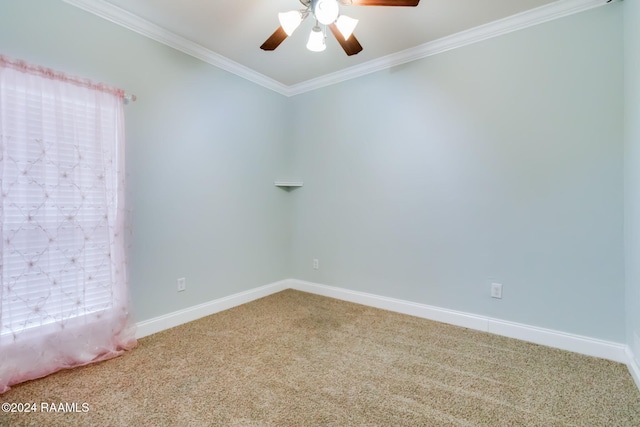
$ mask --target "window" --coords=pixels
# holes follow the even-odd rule
[[[6,89],[3,108],[21,114],[9,113],[7,123],[3,123],[4,167],[3,192],[3,280],[5,296],[2,301],[2,334],[69,319],[110,308],[113,304],[109,270],[109,245],[108,204],[99,181],[105,178],[100,145],[95,143],[94,132],[100,132],[102,141],[114,141],[114,112],[108,109],[99,113],[94,105],[86,105],[78,99],[63,99],[57,103],[53,96],[28,93],[22,88]]]

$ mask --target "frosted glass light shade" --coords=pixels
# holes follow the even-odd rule
[[[349,39],[349,38],[353,32],[359,21],[359,20],[344,15],[340,15],[336,21],[336,25],[340,32],[343,36],[345,40]]]
[[[311,32],[306,46],[308,50],[315,52],[320,52],[325,50],[326,46],[323,33],[320,27],[316,25],[313,28]]]
[[[296,30],[303,20],[300,11],[295,10],[287,12],[279,13],[278,15],[280,24],[287,35],[291,36],[294,31]]]
[[[324,25],[328,25],[334,22],[337,18],[339,14],[339,6],[337,0],[317,0],[315,4],[313,12],[317,20]]]

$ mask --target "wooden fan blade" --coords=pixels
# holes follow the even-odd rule
[[[335,23],[329,25],[329,28],[348,56],[354,55],[358,53],[363,50],[363,49],[353,33],[346,41],[342,34],[337,27]]]
[[[263,50],[268,51],[272,51],[276,49],[288,36],[281,25],[260,47]]]
[[[341,4],[347,5],[362,6],[405,6],[414,7],[418,5],[420,0],[340,0]]]

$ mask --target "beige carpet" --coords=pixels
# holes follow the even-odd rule
[[[120,358],[60,373],[19,385],[0,397],[0,402],[48,404],[77,403],[77,413],[0,413],[1,426],[192,426],[209,425],[278,426],[357,425],[410,426],[640,426],[640,395],[624,365],[457,327],[295,291],[288,290],[140,340],[138,347]]]

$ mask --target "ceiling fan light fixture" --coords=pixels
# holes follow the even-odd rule
[[[343,36],[347,41],[352,34],[359,21],[360,20],[349,17],[345,15],[340,15],[336,21],[336,25],[338,29]]]
[[[279,13],[278,16],[280,24],[287,35],[291,36],[295,30],[296,30],[303,20],[303,16],[301,12],[297,10],[291,10],[293,11]]]
[[[328,25],[334,23],[338,17],[339,13],[339,6],[337,0],[316,0],[313,5],[313,12],[317,20],[324,25]]]
[[[309,36],[308,41],[306,46],[308,50],[315,52],[319,52],[324,51],[326,47],[324,35],[321,29],[318,25],[315,25],[312,30]]]

